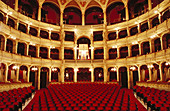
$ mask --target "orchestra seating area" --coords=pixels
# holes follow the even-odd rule
[[[147,104],[147,109],[151,108],[150,109],[152,110],[161,111],[169,111],[170,109],[170,93],[169,91],[161,90],[153,88],[141,86],[136,86],[138,85],[134,86],[134,90],[136,93],[137,97],[138,97],[143,100],[144,103]]]
[[[36,89],[32,86],[28,87],[27,87],[15,89],[7,91],[0,92],[0,111],[15,111],[22,110],[22,105],[25,104],[26,100],[30,98],[31,96],[32,98],[32,94],[35,90]]]
[[[135,111],[146,111],[145,107],[136,99],[134,95],[132,90],[130,89],[121,88],[120,85],[115,84],[95,83],[65,83],[61,84],[52,84],[48,86],[48,88],[37,91],[34,97],[24,110],[25,111],[67,111],[78,110],[76,111],[86,110],[109,111],[120,111],[124,110]]]

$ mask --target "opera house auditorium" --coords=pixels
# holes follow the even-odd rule
[[[0,0],[0,111],[170,111],[170,0]]]

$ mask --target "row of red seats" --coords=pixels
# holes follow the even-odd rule
[[[134,88],[133,88],[136,93],[139,98],[140,96],[140,99],[143,99],[144,103],[147,104],[147,109],[150,108],[152,109],[150,110],[157,110],[166,111],[170,110],[170,92],[168,91],[155,89],[155,88],[146,87],[142,86],[136,86],[138,85],[134,86]]]
[[[27,87],[15,89],[7,91],[0,92],[0,111],[19,111],[17,110],[22,109],[22,104],[25,104],[26,99],[30,98],[35,89],[33,86],[29,86],[31,87]]]
[[[37,93],[36,94],[33,99],[30,103],[24,110],[25,111],[53,111],[57,111],[55,110],[61,111],[70,110],[68,111],[74,110],[78,110],[76,111],[83,110],[98,110],[103,111],[103,110],[107,111],[111,111],[116,110],[114,111],[125,110],[129,110],[134,111],[138,110],[142,111],[146,111],[146,110],[142,105],[135,97],[132,90],[124,89],[120,89],[122,88],[118,85],[114,84],[94,83],[71,83],[67,84],[59,84],[51,85],[46,89],[42,89]]]

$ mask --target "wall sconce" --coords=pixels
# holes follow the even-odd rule
[[[79,71],[79,69],[77,68],[75,68],[74,71]]]
[[[117,70],[118,69],[114,67],[112,68],[111,69],[112,72],[116,72]]]
[[[131,71],[135,71],[136,69],[136,67],[135,66],[131,66],[130,69]]]
[[[52,72],[56,72],[57,70],[57,68],[52,68]]]
[[[150,68],[153,68],[154,67],[153,64],[151,64],[146,67]]]
[[[19,69],[19,66],[15,65],[11,68],[15,70]]]
[[[36,71],[39,69],[36,67],[32,67],[31,70],[35,72]]]
[[[170,65],[170,62],[166,62],[165,65],[168,66]]]
[[[100,72],[98,76],[100,77],[98,78],[102,77],[102,75]]]
[[[67,71],[66,76],[66,78],[69,78],[69,73]]]

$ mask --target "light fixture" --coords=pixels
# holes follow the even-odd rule
[[[153,68],[154,67],[153,64],[151,64],[146,67],[150,68]]]
[[[157,35],[154,35],[150,36],[150,38],[155,38],[156,36]]]
[[[139,42],[136,41],[134,42],[131,43],[133,44],[137,44]]]
[[[98,78],[102,77],[102,75],[100,72],[98,76],[100,77]]]
[[[89,49],[93,50],[95,48],[93,47],[89,47]]]
[[[37,71],[39,69],[36,67],[32,67],[31,70],[33,71]]]
[[[120,30],[119,29],[119,27],[115,28],[116,31]]]
[[[79,69],[77,68],[75,68],[74,71],[79,71]]]
[[[15,70],[20,68],[18,67],[20,66],[15,65],[11,68]]]
[[[15,39],[16,39],[16,37],[10,36],[10,38]]]
[[[51,46],[50,45],[50,49],[55,49],[55,47]]]
[[[90,73],[92,70],[90,67],[89,69]]]
[[[170,62],[166,62],[165,64],[166,66],[170,65]]]
[[[93,34],[93,29],[90,29],[91,34]]]
[[[35,45],[35,44],[31,42],[30,41],[30,45],[36,46]]]
[[[52,72],[56,72],[57,70],[57,68],[53,67],[52,70]]]
[[[32,25],[32,22],[30,22],[29,25]]]
[[[133,71],[137,69],[136,68],[135,66],[131,66],[130,69],[131,70]]]
[[[135,24],[138,24],[138,22],[135,22]]]
[[[74,32],[77,33],[77,29],[74,29]]]
[[[111,67],[111,71],[112,71],[116,72],[117,70],[114,66],[112,69]]]
[[[49,28],[49,31],[53,30],[53,28]]]
[[[156,14],[159,12],[156,10],[153,12]]]
[[[8,15],[10,15],[14,12],[8,12]]]
[[[112,48],[117,48],[117,46],[112,46]]]
[[[69,78],[69,73],[67,71],[66,76],[66,78]]]

